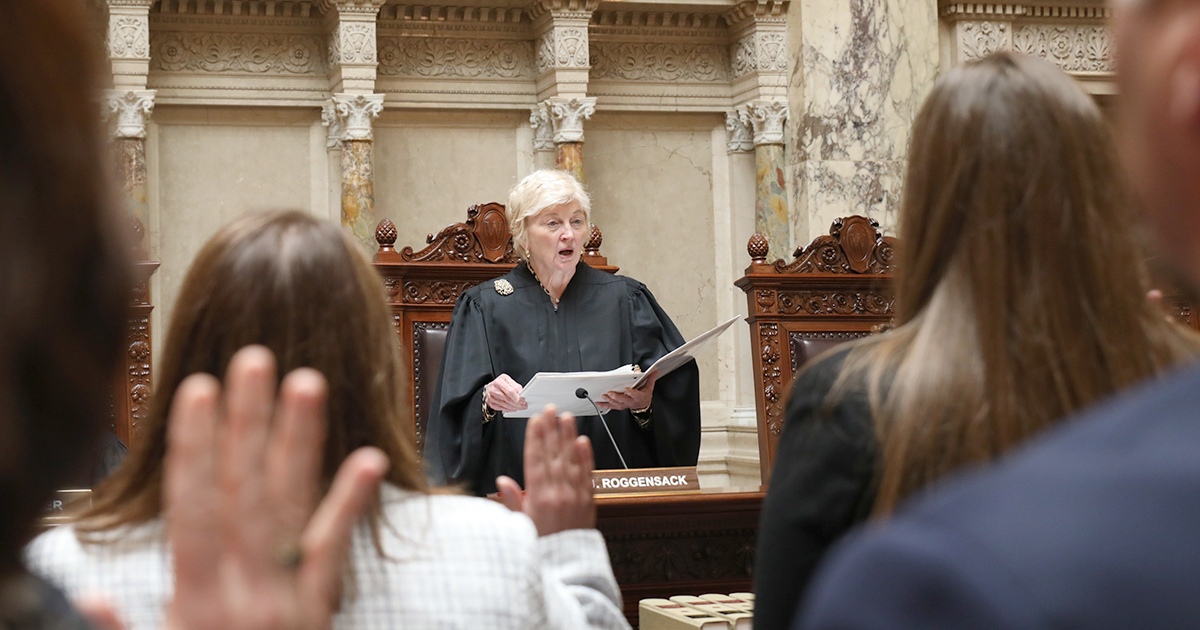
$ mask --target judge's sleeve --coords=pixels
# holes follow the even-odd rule
[[[662,377],[655,384],[652,405],[653,418],[651,428],[654,433],[657,466],[693,466],[697,464],[700,442],[700,401],[698,368],[694,360]],[[642,369],[648,368],[655,361],[684,343],[684,339],[670,318],[643,284],[637,283],[631,297],[633,346],[635,361]]]
[[[426,433],[425,460],[429,476],[436,484],[467,483],[473,491],[477,489],[487,441],[491,427],[483,423],[482,400],[484,386],[494,378],[484,316],[478,303],[465,293],[458,301],[453,311]]]

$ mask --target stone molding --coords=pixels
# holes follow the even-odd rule
[[[939,13],[943,22],[950,27],[944,31],[950,39],[951,64],[964,63],[1001,50],[1013,50],[1041,58],[1076,76],[1110,78],[1115,71],[1113,38],[1107,24],[1112,10],[1101,0],[1049,3],[995,2],[988,4],[949,2],[943,0],[939,4]]]
[[[664,43],[663,42],[595,42],[590,47],[591,79],[608,79],[638,82],[645,81],[726,82],[731,79],[728,51],[725,46],[713,44],[693,44],[681,42]]]
[[[743,119],[743,123],[753,129],[753,146],[768,145],[780,145],[784,143],[784,130],[788,115],[788,104],[783,101],[757,101],[744,105],[739,111]]]
[[[522,24],[528,27],[528,14],[523,8],[515,7],[447,6],[437,4],[409,5],[397,4],[387,4],[379,12],[380,27],[385,26],[384,22],[395,22],[392,26],[403,25],[412,25],[424,28],[435,24],[439,28],[449,24],[508,25]]]
[[[405,77],[534,79],[537,73],[532,42],[511,40],[410,37],[380,37],[378,75]]]
[[[378,13],[381,6],[385,4],[386,0],[319,0],[319,7],[323,12],[343,14],[354,13],[369,14],[373,16]]]
[[[154,108],[156,91],[152,90],[109,90],[105,95],[105,109],[107,114],[114,122],[113,136],[117,138],[139,139],[146,137],[146,124]]]
[[[744,153],[753,151],[754,147],[752,127],[747,114],[743,111],[733,110],[725,113],[725,124],[727,132],[727,153]]]
[[[323,75],[327,72],[326,61],[322,53],[325,45],[324,38],[314,35],[170,31],[153,34],[151,40],[151,65],[153,69],[171,72],[277,74],[284,75]]]
[[[553,151],[555,147],[554,143],[553,124],[547,103],[543,102],[531,108],[530,125],[534,129],[533,146],[534,152],[547,151]]]
[[[589,19],[599,6],[601,0],[535,0],[529,8],[529,14],[535,21],[544,18],[548,15],[552,15],[556,18],[578,18]]]
[[[100,3],[112,8],[119,8],[126,7],[149,10],[154,5],[157,0],[101,0]]]
[[[308,18],[316,15],[314,0],[159,0],[155,6],[156,15],[192,15],[225,16],[240,18],[253,18],[257,17],[274,18]]]
[[[323,108],[322,115],[322,124],[330,128],[328,143],[359,140],[373,140],[372,122],[383,110],[384,94],[335,94]]]
[[[789,0],[745,0],[726,12],[724,16],[726,23],[734,27],[751,22],[769,22],[782,25],[786,23]]]
[[[570,98],[556,97],[544,101],[553,130],[553,140],[555,144],[584,142],[583,124],[595,111],[596,97],[580,97]]]

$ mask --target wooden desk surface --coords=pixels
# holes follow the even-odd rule
[[[757,527],[764,493],[760,490],[717,489],[698,493],[671,495],[597,497],[598,528],[605,537],[616,577],[622,592],[624,611],[632,626],[637,627],[638,601],[648,597],[669,597],[673,595],[751,591]]]

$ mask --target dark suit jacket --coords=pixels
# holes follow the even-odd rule
[[[1200,628],[1200,369],[1192,367],[1135,390],[1057,427],[994,466],[974,471],[909,504],[888,526],[858,532],[833,551],[818,574],[796,628]]]
[[[787,629],[814,569],[832,544],[869,515],[874,499],[874,476],[878,457],[874,425],[863,385],[856,385],[832,407],[825,403],[851,345],[847,344],[820,359],[797,376],[787,407],[784,429],[777,447],[775,462],[760,521],[755,566],[755,630]]]

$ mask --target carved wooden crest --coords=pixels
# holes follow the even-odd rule
[[[855,215],[849,217],[836,219],[831,226],[829,235],[816,238],[808,246],[797,251],[791,264],[781,260],[775,263],[776,272],[785,273],[885,274],[895,271],[893,262],[895,238],[882,236],[877,220],[862,216]],[[753,259],[762,245],[752,237],[747,246]]]
[[[518,259],[513,249],[504,206],[495,202],[471,206],[468,210],[468,218],[465,222],[452,224],[436,234],[427,235],[426,242],[430,245],[418,252],[407,246],[399,252],[403,262],[447,262],[452,261],[474,263],[517,263]]]

